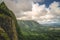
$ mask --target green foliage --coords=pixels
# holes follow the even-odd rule
[[[22,35],[23,34],[22,38],[23,37],[22,39],[25,40],[60,40],[60,30],[57,30],[58,27],[54,28],[56,27],[46,26],[44,26],[37,23],[37,22],[30,20],[25,21],[27,20],[18,20],[18,23],[20,27],[21,31]],[[59,28],[60,28],[60,27],[59,26]],[[19,33],[19,35],[20,35],[20,34]]]
[[[8,25],[11,26],[11,25],[9,25],[9,20],[8,19],[10,19],[11,22],[11,18],[13,20],[14,23],[13,23],[13,26],[12,27],[14,28],[13,26],[16,26],[16,31],[17,31],[18,39],[17,40],[60,40],[60,30],[56,29],[57,27],[56,28],[55,27],[51,27],[51,26],[44,26],[37,23],[37,22],[30,20],[29,21],[24,21],[24,20],[18,20],[18,24],[17,23],[15,15],[13,14],[13,12],[11,11],[6,7],[5,3],[3,2],[0,4],[0,27],[2,28],[0,29],[0,38],[2,36],[5,40],[13,40],[11,39],[13,37],[8,35],[13,35],[13,33],[12,30],[11,30],[12,28],[11,27],[8,27]],[[58,27],[59,29],[60,27]],[[20,24],[18,25],[18,24]],[[1,29],[3,29],[1,30]],[[9,30],[9,29],[11,29]],[[15,39],[16,40],[16,39]]]
[[[4,37],[5,40],[10,40],[9,36],[8,35],[4,30],[5,29],[0,28],[0,36]]]
[[[16,18],[12,11],[7,8],[4,2],[3,1],[0,5],[0,25],[4,30],[6,32],[2,33],[0,31],[1,35],[0,36],[3,35],[2,37],[6,40],[14,40],[18,40],[17,36],[17,32],[15,31],[18,31],[14,29],[16,28],[17,30],[18,25],[16,19]],[[13,34],[13,32],[14,32],[14,33]],[[8,38],[9,38],[10,39],[8,39]]]

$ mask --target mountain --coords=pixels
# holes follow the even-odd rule
[[[38,22],[31,20],[18,20],[18,23],[20,27],[22,33],[27,33],[25,34],[34,33],[38,34],[36,33],[40,34],[38,33],[42,32],[46,31],[45,32],[51,29],[54,30],[54,28],[60,28],[58,25],[60,24],[50,24],[52,25],[48,24],[50,25],[46,24],[39,24]]]
[[[49,40],[47,39],[52,40],[60,40],[60,27],[50,26],[51,25],[48,26],[40,24],[35,21],[31,20],[17,20],[20,28],[21,30],[22,35],[23,33],[23,39],[26,40]]]
[[[18,20],[18,23],[20,27],[22,33],[27,33],[25,34],[33,33],[31,34],[35,33],[33,34],[37,33],[36,34],[42,31],[40,30],[44,30],[43,31],[47,29],[49,27],[46,27],[40,24],[35,21],[31,20]]]
[[[41,26],[42,28],[42,25],[41,25],[35,21],[31,20],[18,20],[18,24],[21,26],[26,26],[35,27],[39,26],[37,27]]]
[[[60,27],[60,23],[51,23],[49,24],[40,24],[46,26],[56,27]]]
[[[18,40],[17,29],[16,31],[17,25],[17,23],[16,18],[12,11],[8,9],[4,2],[3,1],[0,5],[0,40]]]

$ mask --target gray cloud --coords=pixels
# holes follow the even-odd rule
[[[44,22],[49,23],[55,23],[60,21],[60,11],[59,2],[54,2],[48,7],[50,8],[46,8],[45,4],[41,5],[40,6],[37,2],[36,4],[33,3],[32,7],[32,11],[27,11],[22,14],[26,16],[23,16],[17,19],[22,20],[34,20],[39,22],[39,23],[43,22],[41,23],[46,23]]]
[[[4,2],[2,1],[4,0],[0,0],[0,3]]]
[[[40,2],[41,1],[42,3],[42,0],[4,0],[4,1],[10,10],[11,10],[15,13],[16,17],[20,17],[21,15],[21,11],[29,11],[33,9],[31,9],[32,7],[32,2]]]
[[[58,22],[60,19],[60,7],[58,6],[60,6],[59,3],[60,2],[54,2],[48,7],[50,8],[46,8],[45,4],[41,5],[37,4],[39,3],[34,4],[34,2],[43,2],[45,0],[4,0],[4,1],[10,10],[11,9],[13,11],[18,19],[24,20],[28,19],[29,20],[36,20],[40,22],[44,22],[42,23],[47,22]]]

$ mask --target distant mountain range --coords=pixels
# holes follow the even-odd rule
[[[43,27],[47,26],[52,27],[60,27],[60,23],[52,23],[48,24],[50,23],[44,24],[39,24],[38,22],[31,20],[18,20],[18,22],[19,26],[26,25],[32,27]]]
[[[52,31],[54,28],[58,28],[60,25],[58,24],[48,24],[50,25],[46,24],[39,24],[38,22],[31,20],[18,20],[18,23],[20,27],[21,31],[22,32],[26,34],[33,33],[33,34],[38,33],[45,32],[49,30],[51,29],[49,28],[53,28]]]
[[[41,25],[47,26],[58,27],[60,27],[60,23],[49,23],[51,24],[46,23],[48,24],[43,24]]]

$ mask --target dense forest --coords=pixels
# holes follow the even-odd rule
[[[20,27],[21,31],[21,33],[24,35],[22,36],[24,40],[60,40],[60,27],[59,26],[55,27],[57,26],[45,26],[40,24],[35,21],[31,20],[18,20],[18,23]]]

